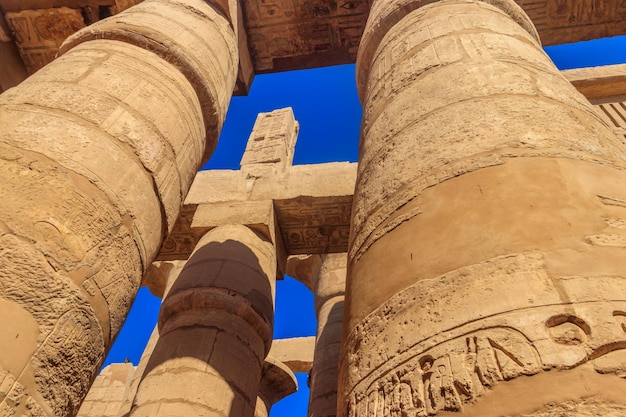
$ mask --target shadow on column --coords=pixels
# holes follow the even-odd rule
[[[237,241],[227,240],[223,242],[212,241],[196,251],[188,261],[163,303],[159,319],[160,338],[148,363],[135,399],[131,416],[179,416],[202,415],[229,417],[252,417],[260,382],[262,365],[271,343],[273,316],[273,304],[271,281],[265,271],[276,266],[269,261],[265,266],[249,247]]]

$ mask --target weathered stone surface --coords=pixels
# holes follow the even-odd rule
[[[318,322],[314,358],[309,380],[310,390],[310,397],[308,413],[309,417],[335,417],[337,413],[337,401],[338,373],[344,308],[347,254],[322,254],[322,262],[313,284],[316,315]]]
[[[303,372],[309,373],[312,365],[314,353],[315,337],[311,336],[309,337],[300,337],[284,339],[277,339],[273,341],[271,350],[269,355],[275,358],[289,367],[294,373]]]
[[[80,408],[77,417],[118,417],[123,398],[127,395],[129,390],[132,389],[132,381],[136,368],[130,363],[112,364],[103,369],[93,383],[86,398]]]
[[[546,374],[545,379],[557,381],[561,370],[575,368],[588,379],[585,385],[572,381],[546,392],[532,407],[536,410],[573,399],[566,396],[587,384],[592,398],[608,387],[626,388],[620,373],[626,333],[621,326],[625,297],[622,290],[624,264],[620,252],[625,246],[621,230],[624,195],[617,185],[625,175],[624,148],[611,126],[557,70],[541,50],[529,22],[513,2],[454,0],[434,2],[411,12],[387,2],[373,8],[371,31],[358,70],[364,109],[358,178],[354,198],[342,365],[338,408],[341,416],[436,415],[459,411],[463,415],[517,415],[533,411],[523,401],[502,401],[487,393],[501,385],[525,398],[533,381],[519,377]],[[473,413],[472,406],[486,409],[495,402],[501,405],[497,413]],[[624,399],[612,399],[607,404],[624,405]]]
[[[245,226],[222,226],[209,231],[202,239],[169,291],[163,303],[159,317],[159,337],[138,389],[130,416],[238,415],[244,417],[253,417],[262,373],[262,366],[271,344],[273,320],[274,274],[276,267],[276,260],[273,246],[260,238]]]
[[[298,128],[291,109],[287,108],[260,114],[249,138],[247,147],[241,162],[241,171],[217,170],[199,172],[172,233],[164,242],[159,256],[160,260],[177,259],[186,259],[193,245],[206,230],[221,225],[242,223],[268,236],[276,245],[281,269],[287,255],[345,251],[348,242],[350,211],[357,164],[343,163],[291,166]]]
[[[6,317],[16,317],[16,327],[5,327],[0,337],[4,346],[0,362],[8,393],[0,401],[3,414],[74,416],[103,357],[122,324],[144,272],[156,254],[167,229],[171,227],[207,146],[202,107],[192,83],[179,68],[140,46],[105,38],[107,33],[100,33],[98,39],[80,44],[83,35],[79,32],[63,49],[64,55],[0,97],[0,160],[2,205],[0,209],[1,294],[0,308]],[[38,31],[48,30],[51,42],[62,41],[74,19],[84,18],[80,13],[57,8],[53,13],[40,15],[31,22]],[[224,70],[214,75],[216,99],[228,95],[235,83],[235,68],[232,55],[222,54],[212,63]],[[205,31],[200,34],[216,48],[229,49],[234,38],[226,20],[205,4],[203,16],[218,26],[223,45]],[[167,26],[197,20],[196,12],[189,10],[169,17]],[[135,10],[132,20],[138,33],[146,30],[140,12]],[[31,14],[6,13],[14,28]],[[224,106],[214,109],[219,116],[226,112]],[[173,45],[164,41],[161,52]],[[158,21],[149,28],[158,32]],[[186,51],[176,50],[179,57]]]
[[[301,254],[345,251],[347,247],[352,196],[356,174],[356,163],[330,163],[326,164],[294,166],[285,171],[284,175],[272,175],[249,178],[241,171],[216,170],[199,172],[182,209],[183,216],[174,228],[175,232],[166,239],[159,254],[160,260],[187,259],[194,243],[203,232],[208,224],[201,220],[204,215],[195,220],[194,213],[205,213],[216,221],[223,221],[238,215],[232,208],[255,212],[258,205],[272,200],[287,254]]]
[[[601,102],[605,100],[616,101],[622,96],[626,96],[626,64],[599,67],[583,68],[563,71],[563,74],[586,98],[594,103]]]
[[[194,89],[201,106],[206,132],[205,159],[209,157],[214,150],[232,93],[229,86],[234,86],[237,72],[237,40],[229,21],[216,10],[202,0],[179,0],[175,1],[147,0],[111,19],[99,21],[65,40],[59,51],[60,55],[77,45],[92,40],[106,38],[139,46],[158,55],[175,67],[185,76]]]
[[[237,2],[215,1],[214,5],[231,18],[237,30],[238,45],[241,52],[237,92],[246,94],[253,74],[334,65],[355,62],[358,47],[372,3],[365,0],[328,1],[320,0],[304,4],[291,0],[278,0],[270,2],[255,0],[246,0],[235,6]],[[55,48],[63,38],[79,28],[121,11],[137,3],[137,0],[1,0],[0,5],[5,12],[17,14],[18,19],[15,23],[15,43],[20,47],[24,61],[31,72],[54,59]],[[549,45],[625,34],[623,20],[626,15],[626,6],[619,1],[605,0],[517,0],[535,24],[543,43]],[[401,2],[403,11],[407,12],[434,0],[406,0]],[[57,15],[59,24],[46,23],[46,16]],[[76,16],[71,18],[59,11],[63,6]]]
[[[242,170],[245,171],[247,176],[253,176],[255,168],[265,167],[269,164],[277,170],[283,171],[292,165],[299,125],[294,118],[293,111],[290,107],[267,113],[259,113],[256,120],[252,131],[248,140],[246,148],[240,164]]]

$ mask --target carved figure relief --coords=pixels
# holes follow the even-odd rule
[[[60,45],[68,36],[86,26],[80,9],[62,8],[35,10],[26,10],[18,12],[7,12],[5,17],[27,68],[31,74],[53,60]]]
[[[522,375],[533,375],[541,371],[539,356],[536,350],[528,340],[516,330],[507,328],[496,328],[479,331],[447,342],[413,357],[407,362],[383,375],[363,394],[358,395],[351,401],[349,417],[369,416],[420,417],[437,414],[442,411],[460,411],[464,403],[472,402],[486,389],[501,381],[509,380]],[[357,407],[363,401],[365,406]]]
[[[423,417],[446,411],[462,411],[465,404],[473,402],[488,390],[503,382],[523,376],[530,376],[553,369],[573,369],[589,362],[598,373],[626,376],[626,301],[596,301],[589,297],[587,286],[611,289],[614,300],[626,300],[621,277],[594,277],[592,285],[588,277],[570,277],[559,281],[561,295],[552,293],[554,283],[542,274],[541,256],[535,254],[520,254],[498,258],[458,270],[437,279],[438,299],[432,298],[426,283],[418,283],[398,293],[363,320],[348,337],[346,346],[353,365],[340,383],[353,387],[345,404],[348,417],[378,416]],[[545,293],[533,295],[529,305],[523,297],[516,296],[498,311],[490,309],[497,304],[488,295],[499,294],[506,299],[511,294],[529,294],[515,284],[521,280]],[[480,304],[468,303],[471,313],[458,313],[459,318],[441,316],[450,313],[446,307],[451,302],[441,292],[443,288],[455,288],[455,311],[465,311],[466,304],[457,300],[464,298],[481,300]],[[565,308],[558,299],[564,295],[571,301]],[[476,280],[472,285],[464,287],[469,278]],[[418,326],[419,331],[411,330],[412,326]]]

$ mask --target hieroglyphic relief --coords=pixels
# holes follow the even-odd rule
[[[61,8],[40,10],[27,10],[16,12],[7,12],[5,18],[13,34],[23,60],[27,69],[31,74],[53,60],[60,45],[67,37],[86,25],[80,9]]]
[[[287,200],[275,200],[276,213],[287,251],[290,255],[297,254],[332,253],[345,251],[348,243],[352,200],[351,196],[324,198],[301,197]]]
[[[604,218],[607,228],[604,233],[585,236],[585,241],[591,245],[609,247],[626,248],[626,217],[626,213],[622,213],[625,217],[608,217]],[[602,204],[606,206],[621,207],[626,208],[626,201],[612,197],[599,195],[597,197]]]
[[[436,414],[441,411],[460,411],[463,404],[473,401],[486,389],[501,381],[507,380],[523,375],[533,375],[541,371],[538,355],[533,345],[514,329],[496,328],[476,332],[443,344],[424,352],[383,375],[365,391],[349,402],[348,417],[366,416],[377,417],[420,417]]]
[[[157,261],[180,260],[188,259],[199,240],[207,230],[206,228],[190,228],[198,205],[196,204],[189,204],[182,207],[172,230],[163,242],[156,259]]]
[[[553,369],[573,369],[589,362],[599,374],[626,375],[626,302],[606,301],[599,303],[597,299],[608,299],[608,293],[597,292],[599,288],[608,289],[613,300],[626,300],[621,277],[567,277],[554,284],[543,271],[541,255],[530,253],[497,258],[444,275],[429,283],[418,283],[398,293],[358,324],[346,341],[347,356],[360,357],[339,383],[351,387],[348,398],[344,398],[345,415],[351,417],[376,416],[423,417],[445,411],[462,411],[464,404],[471,403],[497,384],[522,376],[530,376]],[[454,298],[456,313],[451,315],[449,307]],[[562,295],[571,302],[566,305],[559,305]],[[444,288],[455,288],[449,293],[440,291]]]
[[[285,70],[306,67],[314,67],[332,64],[354,62],[358,46],[369,8],[368,0],[318,0],[310,1],[288,0],[254,0],[246,3],[246,18],[252,54],[257,72],[266,72],[274,70]]]
[[[591,39],[601,36],[616,36],[623,28],[622,20],[626,15],[626,3],[622,0],[517,0],[531,18],[540,35],[544,45],[549,45]],[[573,35],[577,39],[571,39]]]
[[[354,62],[371,3],[367,0],[245,0],[243,8],[246,14],[244,18],[254,67],[258,73],[307,68]],[[624,33],[622,22],[626,14],[626,3],[622,0],[615,1],[607,0],[518,0],[535,24],[545,45],[577,41],[603,36],[614,36]],[[86,25],[118,13],[138,3],[138,0],[111,0],[110,5],[95,4],[78,9],[71,9],[71,16],[59,12],[61,9],[10,11],[17,16],[11,28],[19,38],[16,43],[20,48],[24,62],[31,73],[53,60],[59,44],[66,36]],[[40,44],[22,48],[22,39],[34,36]],[[33,19],[40,14],[55,16],[51,18],[46,17],[35,26]]]
[[[546,3],[546,15],[555,23],[559,22],[578,23],[595,23],[617,21],[626,16],[626,1],[620,0],[554,0]]]
[[[85,373],[77,374],[77,370],[103,360],[104,351],[102,331],[91,307],[78,291],[69,284],[69,279],[60,272],[54,270],[33,247],[10,235],[4,235],[0,242],[0,252],[4,261],[3,270],[11,273],[11,278],[3,277],[0,292],[4,299],[14,302],[32,315],[39,325],[38,348],[29,362],[33,369],[37,389],[59,415],[66,410],[77,410],[83,395],[87,392],[92,376]],[[30,393],[20,390],[19,382],[13,382],[13,388],[4,398],[0,399],[0,410],[7,403],[10,409],[32,410],[33,416],[42,415],[35,412],[38,408]],[[78,307],[67,309],[72,302]],[[8,377],[4,381],[9,383],[12,378]]]
[[[34,399],[26,394],[26,389],[21,383],[17,381],[13,375],[0,367],[0,415],[5,416],[9,416],[14,414],[14,405],[24,404],[27,411],[21,416],[25,417],[46,417],[46,415]]]
[[[241,165],[265,163],[281,163],[283,169],[291,165],[298,131],[298,124],[295,120],[291,109],[287,108],[267,113],[259,113],[256,120],[251,134],[247,142],[246,149],[241,161]]]

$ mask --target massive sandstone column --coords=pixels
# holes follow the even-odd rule
[[[5,319],[0,334],[0,415],[74,416],[105,353],[121,325],[145,270],[155,256],[165,232],[173,225],[181,202],[204,155],[213,149],[235,81],[237,68],[236,38],[224,14],[201,0],[150,0],[73,35],[61,49],[62,56],[17,87],[0,96],[0,295],[0,313]]]
[[[531,22],[513,0],[387,1],[374,2],[360,50],[357,72],[364,113],[359,169],[353,212],[339,404],[340,415],[354,417],[447,415],[451,412],[484,417],[506,415],[624,415],[626,382],[622,377],[626,370],[626,182],[624,147],[588,103],[558,72],[541,48]]]
[[[346,272],[346,253],[322,255],[322,261],[319,272],[313,283],[316,315],[318,322],[313,365],[310,372],[310,397],[308,409],[308,417],[335,417],[337,410],[337,390],[338,368],[340,352]]]
[[[260,238],[246,226],[220,226],[210,231],[202,238],[163,302],[159,318],[159,338],[140,382],[130,416],[135,417],[182,416],[230,416],[253,417],[261,379],[262,365],[271,345],[273,322],[273,297],[275,285],[276,257],[274,245]]]

